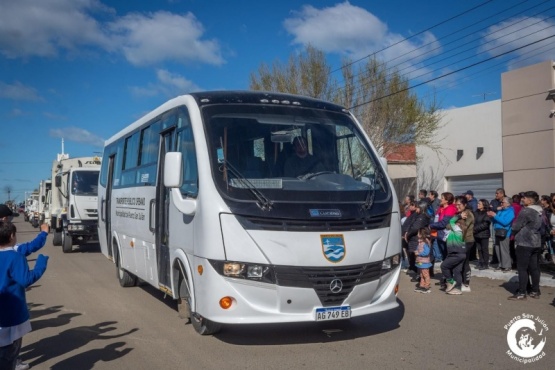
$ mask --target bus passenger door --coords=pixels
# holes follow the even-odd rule
[[[171,284],[170,277],[171,270],[169,264],[170,264],[169,241],[169,215],[170,191],[163,185],[164,171],[164,166],[165,154],[173,150],[173,137],[175,130],[172,128],[161,133],[161,138],[159,154],[159,172],[157,178],[157,189],[155,211],[156,219],[155,223],[156,257],[159,284],[169,288]]]
[[[102,201],[100,213],[100,224],[99,231],[100,233],[99,238],[105,238],[105,244],[107,248],[107,252],[110,257],[113,257],[112,243],[111,228],[111,203],[113,186],[114,160],[115,156],[113,155],[108,158],[107,175],[107,180],[104,198]]]

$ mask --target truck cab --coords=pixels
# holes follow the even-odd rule
[[[53,245],[61,245],[65,253],[71,252],[74,244],[83,244],[90,240],[97,240],[97,233],[98,213],[97,208],[98,178],[101,161],[99,157],[83,157],[79,158],[66,158],[53,162],[53,178],[54,184],[51,196],[51,227],[54,231]]]

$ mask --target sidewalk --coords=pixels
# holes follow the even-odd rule
[[[508,272],[497,271],[492,269],[482,270],[478,270],[475,265],[471,263],[471,271],[472,277],[481,277],[510,282],[517,283],[518,281],[518,272],[515,270]],[[555,275],[555,264],[551,263],[540,264],[541,273],[540,286],[555,287],[555,279],[553,278]],[[436,264],[435,271],[440,273],[439,264]]]

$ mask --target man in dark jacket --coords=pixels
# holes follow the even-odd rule
[[[517,266],[519,278],[519,290],[512,296],[508,297],[509,300],[526,300],[527,285],[531,276],[532,281],[531,290],[529,294],[531,298],[539,298],[540,294],[539,288],[540,276],[540,272],[538,264],[539,259],[538,257],[541,252],[541,237],[539,232],[542,221],[542,208],[537,204],[539,197],[537,193],[533,191],[524,192],[523,202],[524,206],[511,228],[515,234],[515,250],[517,258]]]

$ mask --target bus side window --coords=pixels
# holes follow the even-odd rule
[[[193,133],[190,124],[188,113],[186,109],[183,107],[178,111],[177,134],[177,150],[182,153],[183,167],[183,183],[180,190],[184,195],[195,198],[198,194],[198,170],[195,146]]]

